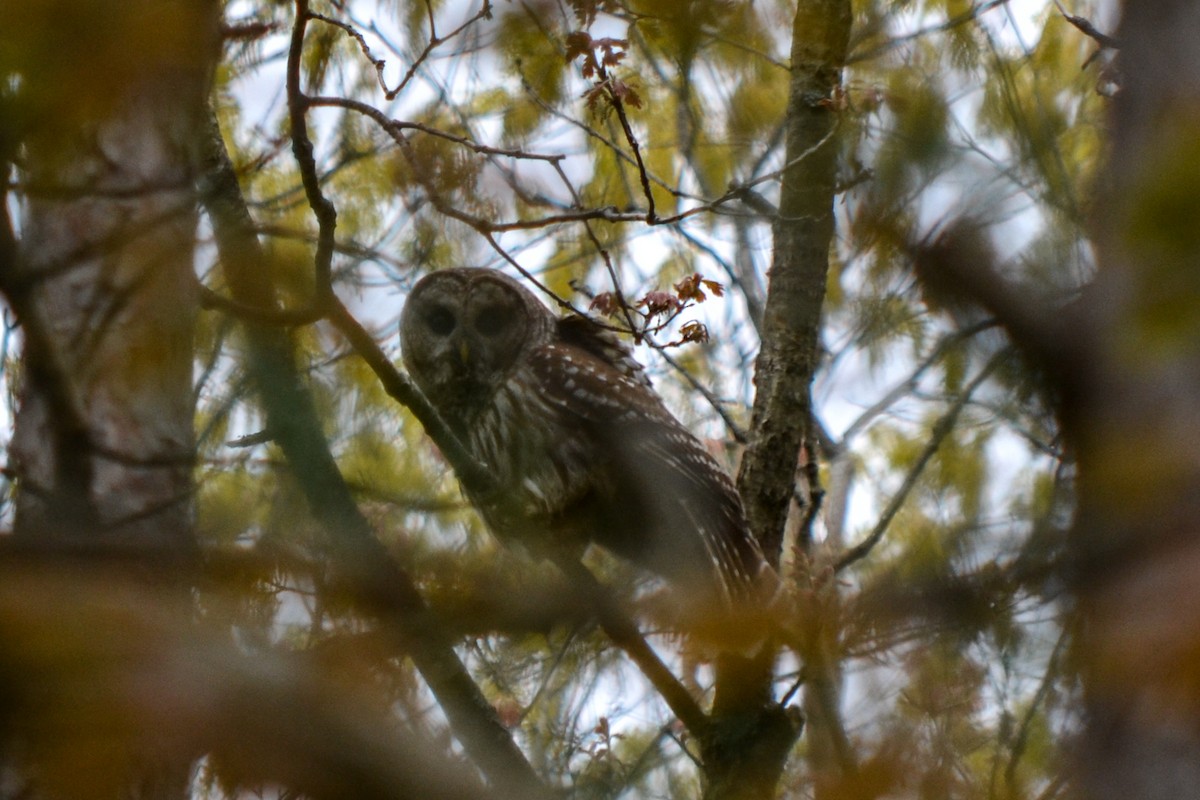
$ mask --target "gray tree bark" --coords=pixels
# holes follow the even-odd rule
[[[0,161],[15,162],[22,200],[16,232],[6,213],[0,245],[0,286],[17,317],[24,340],[19,402],[10,457],[17,488],[14,544],[37,562],[5,561],[9,569],[53,569],[82,578],[86,570],[115,561],[135,566],[129,580],[170,589],[159,595],[183,628],[190,623],[187,588],[178,569],[193,562],[193,326],[197,307],[193,258],[196,239],[195,140],[218,51],[219,5],[213,0],[137,0],[117,4],[65,0],[0,4],[0,78],[9,112],[0,123]],[[76,718],[6,719],[3,791],[34,797],[51,797],[67,775],[55,749],[83,739],[80,728],[117,724],[112,720],[86,720],[81,712]],[[192,755],[167,746],[151,729],[115,735],[93,791],[104,793],[116,785],[129,797],[174,799],[187,796]],[[127,629],[82,631],[112,659],[131,657],[141,643]],[[58,651],[28,655],[55,659],[59,668],[89,646],[69,639],[63,619]],[[29,675],[11,675],[11,685],[36,693],[37,685]]]
[[[192,331],[196,306],[193,256],[197,218],[193,186],[195,136],[217,51],[217,5],[209,0],[143,1],[109,10],[104,4],[68,3],[50,13],[43,4],[0,12],[0,26],[27,47],[26,57],[14,65],[23,85],[18,100],[29,126],[18,133],[23,146],[21,181],[26,191],[16,258],[0,280],[24,330],[25,369],[13,445],[18,486],[16,534],[34,543],[50,538],[178,555],[191,549],[192,389]],[[69,41],[55,27],[74,20]]]
[[[787,112],[786,167],[782,181],[779,215],[774,227],[774,252],[761,331],[762,341],[755,372],[756,391],[750,444],[737,477],[751,526],[769,556],[777,565],[794,484],[793,470],[806,437],[810,436],[810,387],[817,364],[817,348],[834,224],[833,210],[838,146],[836,137],[837,105],[852,18],[849,0],[801,0],[793,23],[792,71]]]

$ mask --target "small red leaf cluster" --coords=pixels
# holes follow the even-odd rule
[[[646,313],[649,318],[660,315],[671,313],[681,309],[683,304],[682,300],[674,294],[660,291],[653,291],[648,293],[637,303],[637,307],[646,309]]]
[[[571,62],[582,56],[581,70],[583,78],[596,81],[584,94],[589,110],[595,111],[600,100],[606,97],[614,104],[627,104],[639,109],[643,103],[636,90],[623,81],[609,74],[608,68],[618,66],[626,56],[627,40],[606,37],[594,39],[586,31],[577,31],[566,35],[566,59]]]
[[[694,273],[690,276],[686,277],[674,285],[678,297],[683,301],[703,302],[708,298],[703,289],[707,288],[715,296],[720,297],[724,296],[724,287],[718,282],[704,278],[698,273]]]
[[[674,292],[660,291],[650,291],[625,311],[636,312],[642,319],[644,327],[641,331],[633,331],[635,339],[640,341],[645,333],[656,333],[667,327],[685,310],[708,299],[709,293],[719,298],[725,294],[723,285],[715,281],[703,278],[699,273],[694,273],[673,285]],[[691,342],[709,342],[709,329],[701,322],[692,319],[680,327],[680,337],[664,346],[676,346]],[[615,292],[605,292],[595,295],[588,309],[609,317],[615,317],[623,310],[620,297]]]
[[[594,39],[585,31],[575,31],[566,36],[566,59],[571,62],[582,55],[584,59],[582,66],[582,76],[589,79],[595,76],[606,77],[608,67],[618,65],[625,57],[624,49],[628,46],[628,41],[623,39],[604,38]],[[601,51],[601,57],[597,58],[596,48]]]
[[[605,316],[614,316],[620,308],[620,303],[615,293],[611,292],[603,292],[595,296],[592,300],[589,306],[589,311],[597,311]]]
[[[698,342],[705,343],[709,341],[709,333],[707,327],[701,322],[697,320],[690,320],[682,325],[680,331],[680,338],[672,344],[682,344],[692,342]]]

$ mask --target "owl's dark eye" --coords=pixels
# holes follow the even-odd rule
[[[474,318],[474,329],[483,336],[495,336],[507,329],[513,321],[512,310],[501,306],[485,306]]]
[[[444,306],[435,306],[426,313],[425,317],[425,321],[430,330],[435,334],[441,336],[445,336],[451,333],[456,327],[456,318],[452,311],[448,308]]]

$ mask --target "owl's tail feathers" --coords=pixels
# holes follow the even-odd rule
[[[665,590],[643,597],[639,604],[643,613],[655,621],[657,627],[683,634],[701,661],[711,661],[719,654],[739,654],[747,658],[774,647],[770,642],[778,642],[780,627],[786,614],[787,600],[779,576],[766,564],[753,583],[742,583],[728,591],[713,591],[710,586],[703,592],[695,587],[681,587],[676,584],[669,585]]]

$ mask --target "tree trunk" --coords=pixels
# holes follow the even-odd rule
[[[834,223],[833,209],[838,148],[836,111],[852,16],[849,0],[801,0],[793,22],[792,71],[787,112],[786,166],[782,182],[779,215],[774,228],[774,258],[760,332],[762,341],[755,372],[756,393],[750,442],[737,481],[752,529],[774,566],[779,566],[784,530],[794,491],[794,469],[810,426],[810,388],[817,363],[817,346]],[[797,717],[771,702],[772,652],[748,659],[728,655],[719,663],[710,739],[704,749],[708,798],[772,798],[790,748],[800,730]]]
[[[774,227],[774,253],[761,332],[762,341],[755,372],[756,393],[750,446],[743,459],[738,481],[751,525],[770,558],[777,564],[794,483],[793,469],[810,426],[810,387],[817,364],[817,347],[834,224],[833,210],[838,147],[836,135],[837,105],[852,16],[849,0],[802,0],[793,23],[792,72],[787,113],[786,167],[782,182],[779,215]]]
[[[20,323],[24,347],[20,394],[11,454],[17,484],[14,541],[46,562],[86,566],[98,555],[138,565],[133,578],[172,587],[181,625],[189,624],[187,587],[174,569],[193,561],[193,324],[197,305],[193,267],[196,227],[194,140],[218,51],[218,5],[210,0],[145,0],[116,4],[69,1],[6,3],[0,9],[0,76],[18,113],[3,121],[8,144],[21,146],[20,179],[24,199],[18,232],[0,266],[0,284]],[[154,731],[138,731],[104,765],[104,775],[119,775],[124,794],[141,798],[182,798],[188,789],[190,756],[164,750]],[[20,774],[34,782],[21,790],[35,797],[53,793],[55,763],[23,760],[19,753],[53,753],[55,738],[63,749],[89,723],[79,720],[32,725],[31,741],[14,742],[5,782]],[[96,630],[89,633],[112,654],[139,646],[125,630]],[[41,677],[16,675],[14,685]],[[64,642],[59,658],[68,660],[71,650]]]
[[[16,263],[3,277],[3,287],[24,329],[25,372],[13,443],[18,483],[16,534],[29,540],[69,538],[103,547],[116,546],[177,556],[192,549],[192,343],[195,302],[193,263],[196,224],[193,143],[217,50],[215,4],[207,0],[127,3],[116,17],[106,7],[73,2],[55,12],[74,18],[74,39],[63,41],[46,3],[0,13],[0,24],[30,40],[28,63],[16,65],[25,85],[20,101],[30,123],[23,135],[22,182],[27,190]]]

